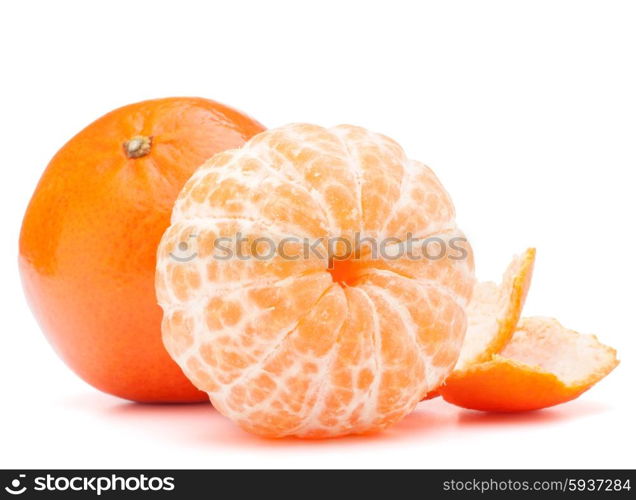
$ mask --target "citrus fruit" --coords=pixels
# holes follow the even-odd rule
[[[132,104],[108,113],[77,134],[54,156],[43,175],[27,208],[20,236],[19,265],[27,298],[44,332],[64,361],[86,381],[102,391],[136,401],[194,401],[206,398],[185,377],[163,348],[160,331],[161,313],[154,294],[154,273],[157,244],[168,225],[173,202],[185,182],[202,162],[219,151],[239,146],[264,127],[248,117],[217,102],[199,98],[166,98]]]
[[[208,393],[214,407],[248,431],[267,437],[295,436],[316,438],[379,431],[402,419],[428,391],[435,390],[457,362],[466,326],[466,307],[474,284],[472,250],[455,224],[453,203],[431,170],[419,162],[408,159],[400,146],[389,138],[358,127],[343,125],[328,129],[308,124],[294,124],[260,133],[241,148],[217,154],[194,173],[175,202],[170,229],[166,230],[158,249],[156,284],[158,300],[164,310],[163,337],[167,350],[198,388]]]
[[[551,318],[533,317],[522,319],[512,338],[499,354],[493,355],[491,359],[482,363],[477,363],[452,376],[452,381],[441,391],[445,400],[465,408],[479,410],[505,412],[535,410],[559,404],[576,398],[613,370],[618,363],[615,350],[602,344],[592,335],[582,335],[567,329]]]

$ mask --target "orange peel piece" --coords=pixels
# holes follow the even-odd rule
[[[618,364],[615,350],[600,343],[594,335],[584,335],[563,327],[556,319],[541,317],[523,318],[511,340],[499,354],[494,354],[489,361],[474,364],[462,371],[453,374],[449,383],[440,391],[446,401],[464,408],[484,411],[507,412],[536,410],[566,402],[576,398],[611,372]]]
[[[467,309],[468,325],[465,337],[455,371],[460,371],[474,364],[486,361],[503,348],[511,338],[518,323],[528,290],[530,286],[536,253],[535,248],[529,248],[521,255],[515,256],[507,268],[499,285],[493,282],[482,282],[475,285],[471,301]]]
[[[453,375],[475,364],[489,360],[492,356],[501,350],[512,337],[519,319],[531,281],[534,265],[536,252],[535,248],[529,248],[522,254],[514,257],[504,273],[500,285],[493,282],[485,282],[477,283],[474,288],[471,301],[467,309],[467,316],[468,324],[460,355],[453,371],[443,386],[427,394],[424,400],[428,400],[440,396],[445,387],[453,381]]]

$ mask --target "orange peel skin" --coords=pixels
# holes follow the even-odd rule
[[[436,389],[426,394],[426,396],[421,400],[424,401],[436,398],[440,396],[441,396],[439,389]]]
[[[497,412],[514,412],[536,410],[556,405],[575,399],[611,372],[618,364],[615,350],[602,344],[592,335],[582,335],[567,329],[551,318],[534,317],[523,319],[510,342],[500,353],[495,355],[488,361],[472,365],[466,369],[451,376],[449,382],[440,391],[444,399],[448,402],[467,409]]]
[[[472,298],[467,310],[468,320],[468,326],[465,339],[455,371],[461,370],[473,364],[487,361],[494,354],[499,352],[510,340],[518,323],[531,281],[536,253],[535,248],[529,248],[523,254],[514,257],[504,274],[500,285],[490,282],[479,283],[475,286]]]
[[[489,360],[492,356],[503,348],[513,335],[523,307],[531,282],[536,252],[535,248],[529,248],[520,255],[513,258],[503,275],[501,283],[487,282],[477,283],[474,288],[471,301],[467,309],[468,325],[464,341],[457,364],[443,385],[438,389],[428,393],[423,400],[433,399],[441,395],[441,391],[450,383],[452,383],[456,374],[475,364]]]

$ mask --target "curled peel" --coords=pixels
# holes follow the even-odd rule
[[[468,324],[465,339],[454,371],[460,371],[475,363],[486,361],[494,354],[500,351],[512,337],[521,313],[531,281],[536,252],[534,248],[529,248],[521,256],[515,256],[504,273],[501,284],[497,285],[493,282],[486,282],[478,283],[474,288],[472,298],[467,310]]]
[[[602,344],[592,335],[583,335],[565,328],[555,319],[538,317],[519,319],[531,279],[535,254],[534,249],[529,249],[521,256],[515,258],[509,266],[500,285],[481,283],[476,285],[468,311],[468,326],[465,341],[456,367],[439,391],[446,401],[468,409],[505,412],[536,410],[572,400],[587,390],[613,370],[618,363],[615,350]]]
[[[494,354],[489,361],[474,364],[459,372],[453,373],[448,384],[440,391],[446,401],[465,408],[486,411],[508,412],[534,410],[556,405],[576,398],[612,371],[618,364],[615,350],[602,344],[592,335],[583,335],[564,327],[555,319],[540,317],[523,318],[512,338],[499,354]]]
[[[504,273],[500,285],[493,282],[483,282],[476,284],[473,290],[472,298],[467,309],[468,324],[460,355],[454,370],[446,381],[446,385],[452,383],[453,375],[476,363],[487,361],[495,354],[501,350],[512,337],[519,319],[531,281],[536,252],[535,248],[529,248],[523,254],[514,257]],[[439,396],[445,386],[428,394],[425,399],[430,399]]]

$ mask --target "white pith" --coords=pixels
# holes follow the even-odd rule
[[[500,354],[501,357],[516,361],[555,375],[565,384],[573,386],[594,383],[608,373],[616,364],[616,358],[614,350],[600,343],[594,335],[577,333],[564,327],[555,319],[543,317],[522,318],[513,337]]]
[[[512,303],[515,281],[519,276],[525,259],[523,255],[514,257],[504,273],[500,285],[489,281],[476,284],[467,310],[468,320],[468,325],[464,341],[456,367],[457,370],[461,370],[478,361],[486,361],[482,357],[483,353],[488,351],[490,345],[495,342],[500,334],[500,326],[511,314]]]

